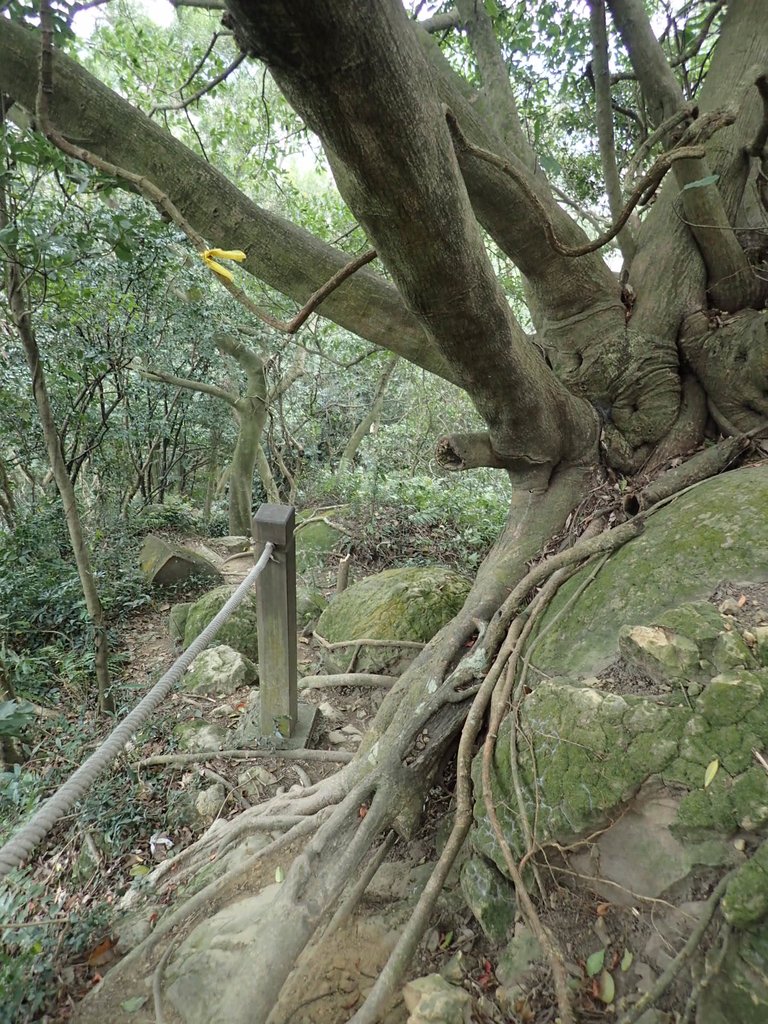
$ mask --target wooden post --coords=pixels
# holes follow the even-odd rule
[[[296,568],[294,528],[295,514],[293,506],[263,503],[252,521],[256,558],[260,555],[267,541],[276,545],[272,556],[257,582],[257,615],[260,693],[260,733],[263,738],[290,739],[294,734],[298,719],[297,690]]]

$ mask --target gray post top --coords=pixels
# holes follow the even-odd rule
[[[283,548],[289,544],[293,536],[295,521],[295,511],[294,506],[269,503],[264,503],[259,508],[252,522],[252,526],[254,539],[263,543],[270,542]]]

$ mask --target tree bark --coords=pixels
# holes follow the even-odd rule
[[[589,407],[568,392],[541,359],[515,321],[486,254],[458,164],[442,107],[434,92],[430,68],[400,4],[385,1],[371,9],[337,2],[270,3],[255,10],[252,4],[231,0],[229,5],[240,45],[266,60],[283,92],[323,141],[342,195],[365,229],[405,301],[456,374],[489,426],[494,450],[512,472],[535,475],[545,483],[554,465],[593,457],[596,421]]]

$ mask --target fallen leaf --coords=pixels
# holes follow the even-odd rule
[[[284,869],[279,864],[275,871],[275,882],[280,884],[284,881],[285,875]]]
[[[608,971],[604,970],[601,974],[598,995],[601,1001],[607,1005],[613,1002],[615,997],[615,986],[614,981],[611,975]]]
[[[586,962],[586,970],[588,978],[594,977],[602,970],[605,959],[605,948],[602,948],[589,956]]]
[[[738,607],[742,608],[746,605],[747,601],[747,595],[741,594],[737,601]]]
[[[87,959],[88,966],[93,967],[103,966],[111,961],[114,957],[113,949],[115,944],[112,938],[108,937],[94,947]]]
[[[628,971],[633,961],[633,955],[631,951],[627,949],[625,951],[621,961],[621,971],[624,972]]]
[[[719,760],[714,758],[707,766],[704,778],[704,788],[708,788],[714,779],[719,769]]]
[[[606,915],[610,909],[611,905],[610,903],[605,902],[603,903],[599,903],[596,908],[596,913],[598,917],[602,917]]]
[[[146,996],[136,996],[128,999],[121,1003],[120,1005],[123,1010],[129,1013],[133,1013],[142,1008],[147,1001],[148,997]]]

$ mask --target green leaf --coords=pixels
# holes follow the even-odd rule
[[[131,877],[136,878],[143,877],[150,873],[151,868],[146,865],[140,864],[136,864],[131,867],[130,873]]]
[[[562,167],[558,161],[551,155],[544,153],[538,153],[538,160],[542,168],[547,175],[563,175]]]
[[[696,188],[699,188],[714,184],[719,180],[719,174],[713,174],[689,183],[683,186],[683,191]]]
[[[146,996],[136,996],[128,999],[121,1003],[120,1005],[123,1010],[129,1013],[133,1013],[142,1008],[147,1001],[148,997]]]
[[[275,882],[280,884],[284,881],[285,875],[284,869],[279,864],[275,871]]]
[[[603,970],[600,977],[599,990],[598,994],[601,1001],[607,1005],[613,1002],[615,997],[615,986],[614,981],[611,975],[607,970]]]
[[[605,948],[602,948],[589,956],[586,962],[587,977],[595,977],[603,967],[605,958]]]
[[[706,767],[704,779],[704,788],[708,788],[714,779],[719,769],[719,760],[714,758]]]
[[[621,961],[620,967],[622,972],[626,973],[629,969],[633,961],[633,953],[628,949],[625,951]]]

